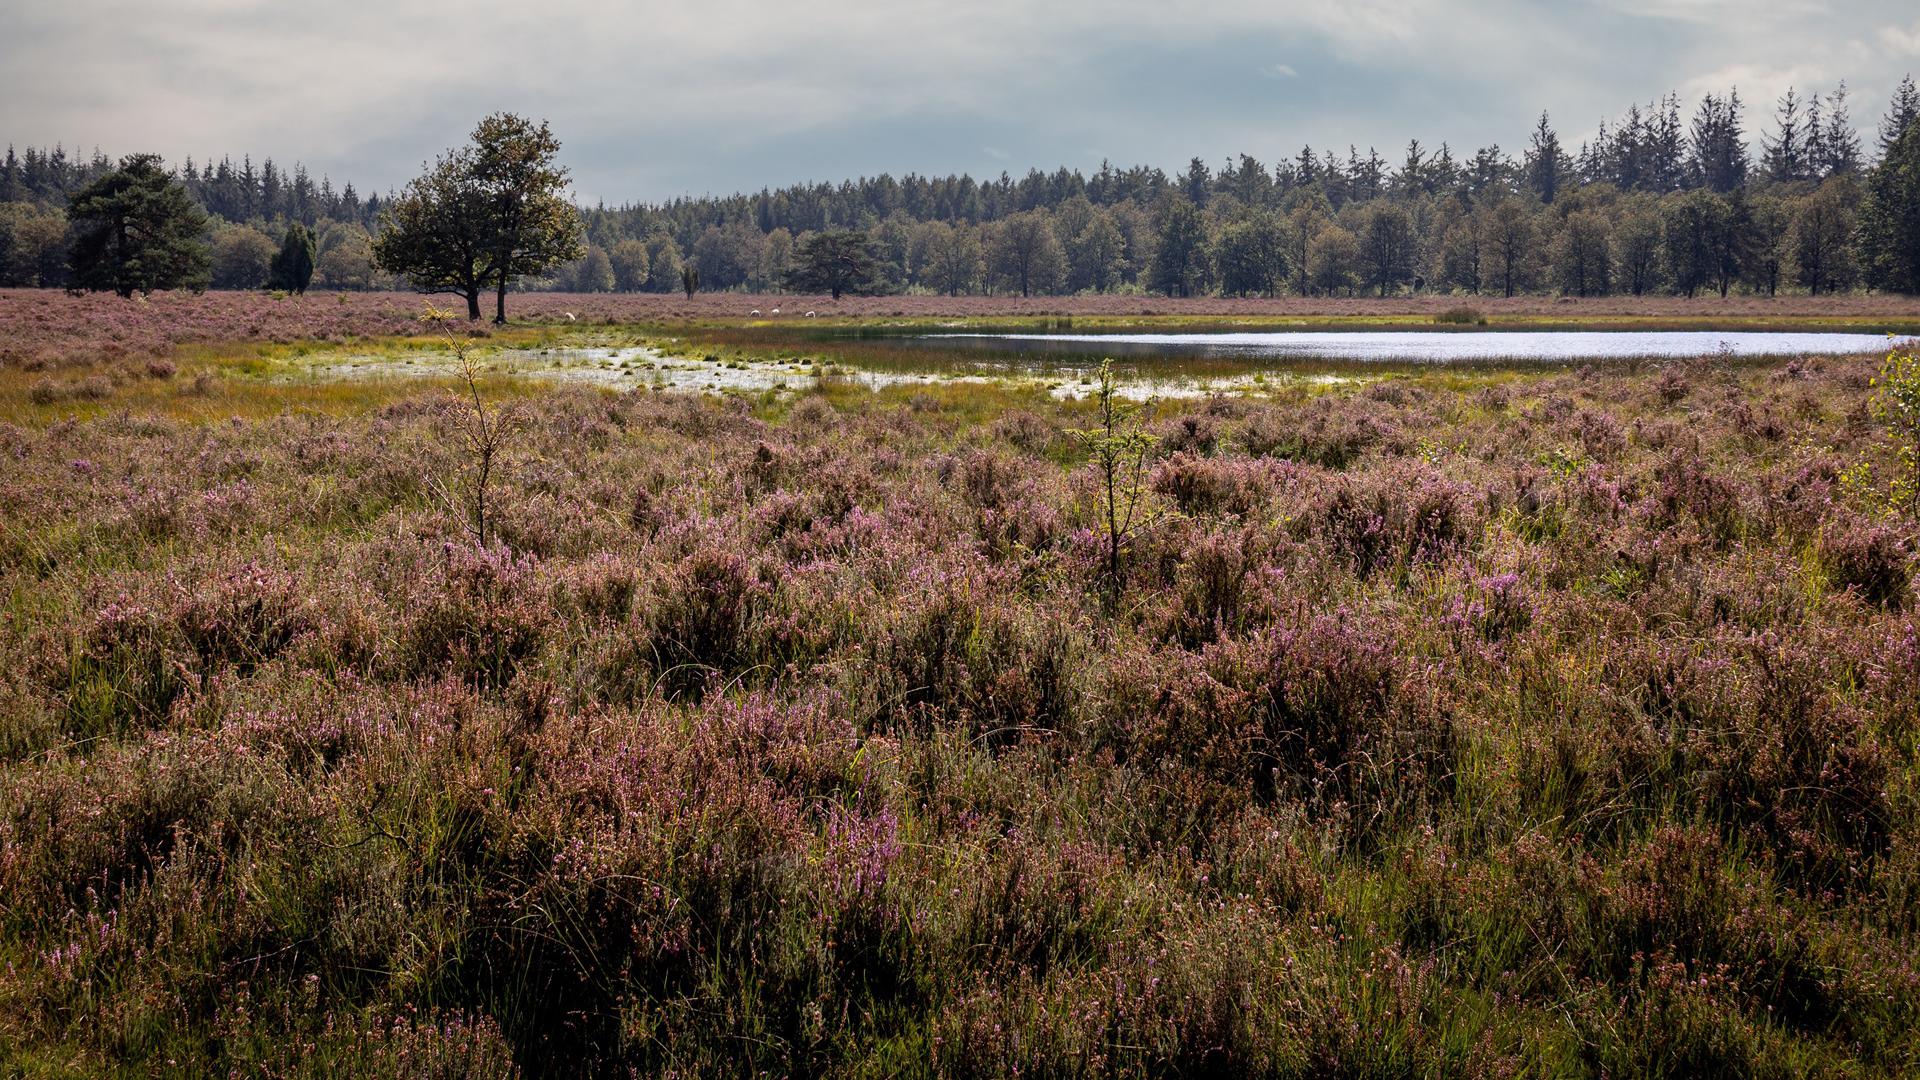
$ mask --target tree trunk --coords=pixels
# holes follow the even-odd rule
[[[481,318],[481,311],[479,303],[479,289],[470,289],[464,294],[467,301],[467,314],[470,321],[476,321]]]
[[[499,276],[496,298],[496,313],[494,322],[499,325],[506,324],[505,306],[508,283],[508,275],[502,271]]]

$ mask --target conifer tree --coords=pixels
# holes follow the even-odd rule
[[[205,289],[210,275],[210,253],[203,237],[208,219],[177,180],[163,169],[158,155],[136,154],[123,159],[119,167],[85,186],[71,197],[67,215],[77,231],[69,259],[73,284],[90,291],[112,291],[125,298],[159,289]]]

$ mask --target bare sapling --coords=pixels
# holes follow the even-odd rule
[[[464,387],[456,417],[456,426],[464,445],[467,467],[465,491],[457,495],[444,484],[435,485],[444,503],[464,519],[478,547],[489,547],[492,537],[489,502],[490,487],[498,462],[521,421],[518,410],[510,406],[490,409],[479,386],[484,370],[470,341],[449,329],[454,313],[429,306],[421,320],[437,325],[455,356],[455,369]]]

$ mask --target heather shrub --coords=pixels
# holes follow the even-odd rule
[[[1170,633],[1190,647],[1244,631],[1249,614],[1249,596],[1257,563],[1247,552],[1248,538],[1224,534],[1209,534],[1187,550],[1177,572],[1178,602]]]
[[[1735,486],[1691,454],[1677,453],[1666,457],[1654,471],[1652,478],[1653,490],[1648,504],[1661,523],[1671,525],[1685,516],[1691,518],[1722,543],[1730,541],[1740,533],[1743,522],[1740,497]]]
[[[683,697],[700,693],[712,680],[742,673],[755,665],[751,636],[755,619],[770,591],[746,556],[720,546],[702,546],[687,554],[647,600],[646,623],[662,690],[671,696]]]
[[[1029,411],[1016,409],[1005,412],[993,422],[992,430],[1002,440],[1026,453],[1037,455],[1046,453],[1060,435],[1059,428],[1044,418]]]
[[[975,597],[976,582],[960,579],[934,583],[914,597],[903,597],[875,644],[874,692],[889,711],[889,725],[920,732],[954,726],[992,744],[1020,741],[1030,734],[1058,730],[1067,724],[1077,692],[1073,675],[1076,644],[1072,624],[1043,620]]]
[[[1472,498],[1462,488],[1431,472],[1414,470],[1389,473],[1364,479],[1340,478],[1303,516],[1299,523],[1349,563],[1355,573],[1363,578],[1377,571],[1404,568],[1416,562],[1440,558],[1466,546],[1478,530]]]
[[[0,451],[0,1074],[168,1075],[1909,1075],[1920,1069],[1920,840],[1913,781],[1920,681],[1910,535],[1848,479],[1861,457],[1882,469],[1862,364],[1597,366],[1583,372],[1453,368],[1347,394],[1289,383],[1162,414],[1151,438],[1123,415],[1077,440],[1088,404],[990,386],[869,392],[845,382],[787,399],[493,384],[524,420],[490,490],[488,546],[441,487],[460,470],[443,394],[382,384],[259,384],[247,364],[192,357],[219,397],[141,371],[170,341],[385,332],[387,299],[155,298],[146,309],[26,296],[0,320],[84,308],[123,333],[105,368],[100,339],[29,327],[8,364],[44,354],[51,385],[108,377],[112,396],[39,405],[22,370]],[[523,299],[537,317],[677,311],[720,321],[684,333],[748,352],[772,339],[723,326],[739,294]],[[1114,565],[1101,472],[1082,453],[1112,435],[1116,502],[1140,502]],[[843,303],[910,312],[976,302],[905,296]],[[1071,303],[1122,313],[1172,300],[1091,296]]]
[[[1829,520],[1820,533],[1816,551],[1819,564],[1832,588],[1854,594],[1867,603],[1886,608],[1899,608],[1905,605],[1911,591],[1911,558],[1907,541],[1889,525],[1854,518],[1841,517]]]
[[[1171,419],[1164,423],[1159,433],[1160,445],[1167,453],[1174,454],[1183,452],[1202,457],[1209,457],[1216,451],[1220,437],[1212,415],[1189,413]]]
[[[445,541],[436,552],[421,547],[403,554],[412,556],[410,570],[417,575],[399,641],[405,669],[418,677],[450,672],[481,687],[500,688],[511,682],[520,665],[538,650],[550,626],[551,613],[535,584],[536,563],[504,548],[481,549],[461,542]]]
[[[1168,498],[1182,513],[1242,516],[1253,514],[1266,503],[1269,493],[1268,473],[1257,464],[1243,459],[1210,459],[1182,451],[1156,464],[1149,479],[1152,490]]]
[[[1320,397],[1302,409],[1283,411],[1270,407],[1251,412],[1238,429],[1237,442],[1250,456],[1282,458],[1332,469],[1346,469],[1366,450],[1383,440],[1383,426],[1366,413],[1328,397]]]

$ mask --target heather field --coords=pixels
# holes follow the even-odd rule
[[[826,376],[754,396],[707,396],[506,380],[268,381],[259,356],[421,335],[415,296],[155,296],[148,302],[0,292],[0,1076],[1899,1076],[1920,1073],[1920,651],[1910,439],[1876,357],[1394,372],[1145,406],[1103,441],[1095,403],[992,382],[868,391]],[[1448,302],[849,299],[830,318],[1431,318]],[[742,309],[825,304],[782,297],[516,297],[505,339],[548,342],[614,330],[756,347]],[[1492,319],[1920,321],[1912,300],[1489,302]],[[1100,453],[1115,455],[1132,524],[1115,549]]]

